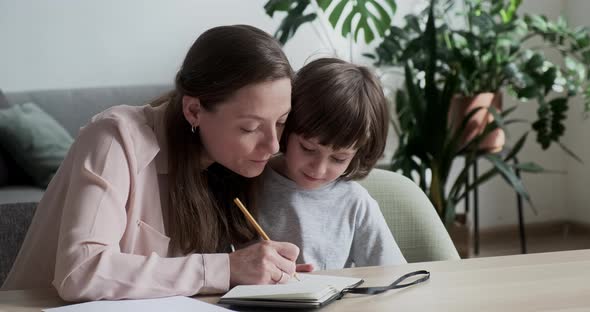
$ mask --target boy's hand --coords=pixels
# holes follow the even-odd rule
[[[297,264],[296,267],[296,272],[311,272],[315,269],[314,268],[313,264]]]

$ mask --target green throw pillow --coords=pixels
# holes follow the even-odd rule
[[[62,162],[73,142],[73,138],[59,123],[34,103],[26,103],[19,105],[14,105],[6,109],[0,109],[0,147],[10,155],[23,169],[29,175],[33,178],[36,184],[42,187],[46,187]]]

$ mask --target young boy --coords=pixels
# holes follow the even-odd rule
[[[290,242],[299,246],[301,251],[296,263],[311,263],[316,270],[337,269],[355,266],[364,266],[398,264],[406,262],[387,225],[377,203],[361,185],[350,180],[364,178],[383,154],[388,128],[388,115],[386,101],[378,80],[368,69],[333,58],[323,58],[309,63],[298,72],[294,82],[292,94],[292,109],[287,121],[281,142],[281,154],[273,158],[263,173],[257,195],[257,218],[262,227],[273,240]]]

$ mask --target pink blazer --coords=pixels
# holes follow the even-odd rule
[[[229,258],[227,254],[198,254],[182,255],[169,250],[170,237],[166,236],[163,215],[167,208],[167,161],[163,118],[166,104],[154,108],[148,105],[142,107],[122,106],[114,107],[96,116],[83,128],[47,189],[38,207],[18,256],[3,286],[2,290],[55,287],[62,298],[69,301],[135,298],[150,298],[177,295],[189,296],[197,294],[226,292],[229,287]]]

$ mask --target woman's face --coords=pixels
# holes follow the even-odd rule
[[[287,78],[278,80],[249,85],[238,90],[232,97],[220,104],[211,112],[201,109],[199,113],[198,122],[200,137],[205,150],[204,159],[201,160],[206,167],[216,162],[233,171],[245,177],[254,177],[261,174],[270,157],[279,151],[279,142],[291,105],[291,81]]]

